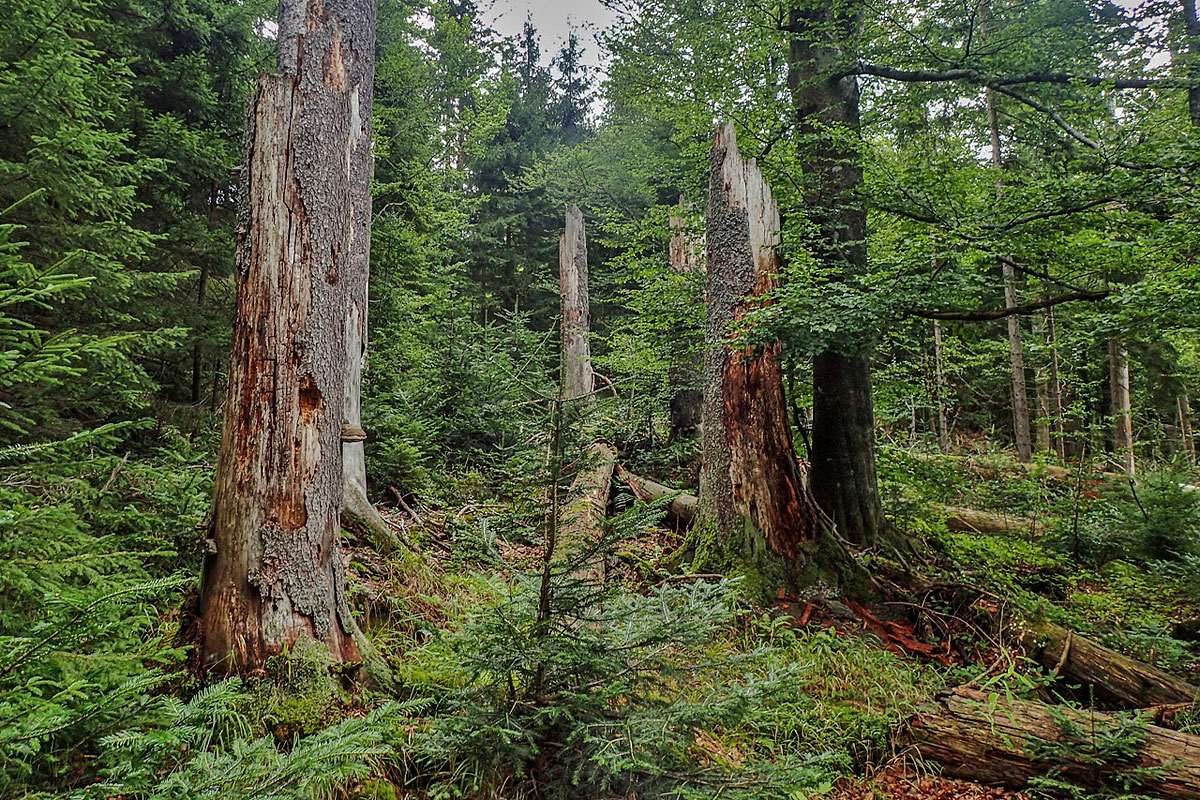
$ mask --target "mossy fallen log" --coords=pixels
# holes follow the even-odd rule
[[[1037,778],[1051,778],[1091,789],[1114,788],[1179,800],[1200,800],[1200,737],[1149,724],[1146,719],[1003,698],[960,687],[940,696],[932,706],[914,716],[898,739],[902,745],[915,749],[922,758],[940,763],[946,775],[1021,789]]]
[[[1126,707],[1133,708],[1196,702],[1200,695],[1200,689],[1186,681],[1145,663],[1121,654],[1086,637],[1054,623],[1041,621],[1022,623],[1020,640],[1027,653],[1046,668],[1069,680],[1093,686]]]

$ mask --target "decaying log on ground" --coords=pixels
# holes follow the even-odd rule
[[[948,530],[984,533],[1030,533],[1037,534],[1043,532],[1044,526],[1035,520],[955,506],[935,506],[935,510],[944,515]]]
[[[572,482],[561,516],[556,559],[572,559],[595,548],[602,538],[616,456],[615,447],[600,440],[587,448],[584,463]],[[602,559],[597,555],[595,559],[587,558],[588,564],[582,572],[595,579],[602,576]]]
[[[694,521],[698,505],[698,497],[634,474],[618,464],[616,468],[617,477],[626,484],[638,500],[649,501],[672,497],[667,509],[679,527],[688,527]]]
[[[1179,800],[1200,800],[1200,738],[1153,725],[1132,725],[1112,714],[1048,706],[1034,702],[990,697],[981,692],[960,688],[940,696],[935,706],[914,716],[902,738],[903,743],[916,749],[923,758],[941,763],[947,775],[1018,788],[1026,786],[1033,777],[1051,775],[1089,788],[1120,785],[1139,769],[1145,781],[1136,791]],[[1124,759],[1102,745],[1124,726],[1127,735],[1140,739],[1132,756]]]
[[[1116,652],[1086,637],[1053,623],[1043,621],[1023,624],[1020,639],[1028,654],[1048,669],[1053,670],[1066,679],[1091,685],[1130,708],[1195,702],[1200,695],[1200,689],[1188,682],[1149,665]]]

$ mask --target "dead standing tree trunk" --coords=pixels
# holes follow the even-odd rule
[[[564,233],[560,236],[561,363],[561,395],[564,400],[591,399],[594,387],[594,377],[590,354],[590,315],[588,291],[588,272],[586,236],[582,211],[572,202],[566,209]]]
[[[594,376],[590,354],[590,319],[586,233],[582,212],[575,203],[567,205],[564,231],[560,238],[561,368],[561,400],[575,405],[571,417],[581,419],[585,439],[591,439],[591,421],[587,418],[594,405]],[[582,462],[569,489],[556,539],[562,543],[556,558],[575,558],[595,548],[602,538],[616,452],[607,442],[597,440],[586,443]],[[603,559],[589,558],[581,574],[597,579],[603,576]]]
[[[738,321],[776,285],[778,264],[775,248],[780,244],[780,219],[775,200],[755,162],[740,157],[732,124],[724,123],[716,133],[711,157],[707,227],[708,267],[706,303],[708,310],[704,379],[702,463],[697,534],[697,560],[722,565],[741,562],[785,584],[795,584],[819,534],[821,517],[793,449],[777,343],[734,347],[730,341]]]
[[[250,108],[237,253],[238,296],[224,428],[215,482],[211,552],[204,566],[199,625],[201,666],[227,672],[260,669],[266,660],[306,636],[325,644],[336,661],[351,662],[370,656],[370,648],[351,615],[346,596],[345,559],[338,544],[343,467],[341,431],[345,386],[346,349],[342,334],[346,311],[346,272],[352,248],[351,185],[355,137],[352,124],[354,87],[348,65],[358,63],[364,43],[353,35],[364,28],[363,8],[288,1],[281,9],[279,75],[262,75]]]
[[[370,543],[380,552],[390,552],[399,546],[398,538],[368,498],[365,453],[365,433],[362,429],[361,406],[362,380],[366,362],[368,321],[368,294],[372,212],[371,191],[374,169],[371,129],[373,104],[374,58],[376,17],[375,0],[326,0],[331,13],[357,23],[349,33],[351,59],[346,62],[350,85],[350,220],[351,228],[348,257],[343,271],[346,294],[345,344],[346,372],[343,411],[343,484],[342,521],[346,527],[363,532]]]

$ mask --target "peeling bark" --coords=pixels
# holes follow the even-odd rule
[[[341,435],[345,385],[346,352],[342,335],[346,311],[346,272],[352,247],[351,215],[352,87],[347,65],[355,63],[354,48],[363,44],[348,34],[362,8],[344,9],[311,0],[306,3],[285,2],[280,16],[280,75],[262,75],[250,107],[236,258],[238,293],[223,436],[215,481],[211,552],[204,567],[199,626],[201,666],[221,672],[249,672],[305,635],[324,643],[337,661],[359,661],[368,647],[348,609],[344,557],[338,544],[343,465]]]
[[[733,347],[730,342],[738,321],[776,285],[778,261],[775,249],[780,241],[780,219],[775,201],[754,160],[744,161],[737,148],[733,125],[726,123],[718,129],[712,150],[707,221],[708,264],[706,345],[703,420],[703,455],[698,523],[716,538],[715,547],[723,553],[755,562],[781,562],[787,572],[810,551],[819,531],[819,512],[806,485],[806,478],[795,455],[788,423],[778,343]]]

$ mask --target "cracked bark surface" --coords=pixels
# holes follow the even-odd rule
[[[214,491],[212,548],[204,567],[199,624],[201,665],[210,671],[241,672],[252,670],[305,635],[324,643],[337,661],[358,661],[369,655],[369,647],[352,618],[346,598],[345,558],[338,545],[343,465],[341,433],[345,402],[347,350],[343,336],[355,242],[352,214],[355,148],[362,136],[360,81],[366,38],[354,34],[368,29],[373,43],[373,7],[368,3],[339,3],[285,2],[280,17],[279,74],[261,76],[249,109],[236,259],[238,295],[231,356],[230,383]]]

